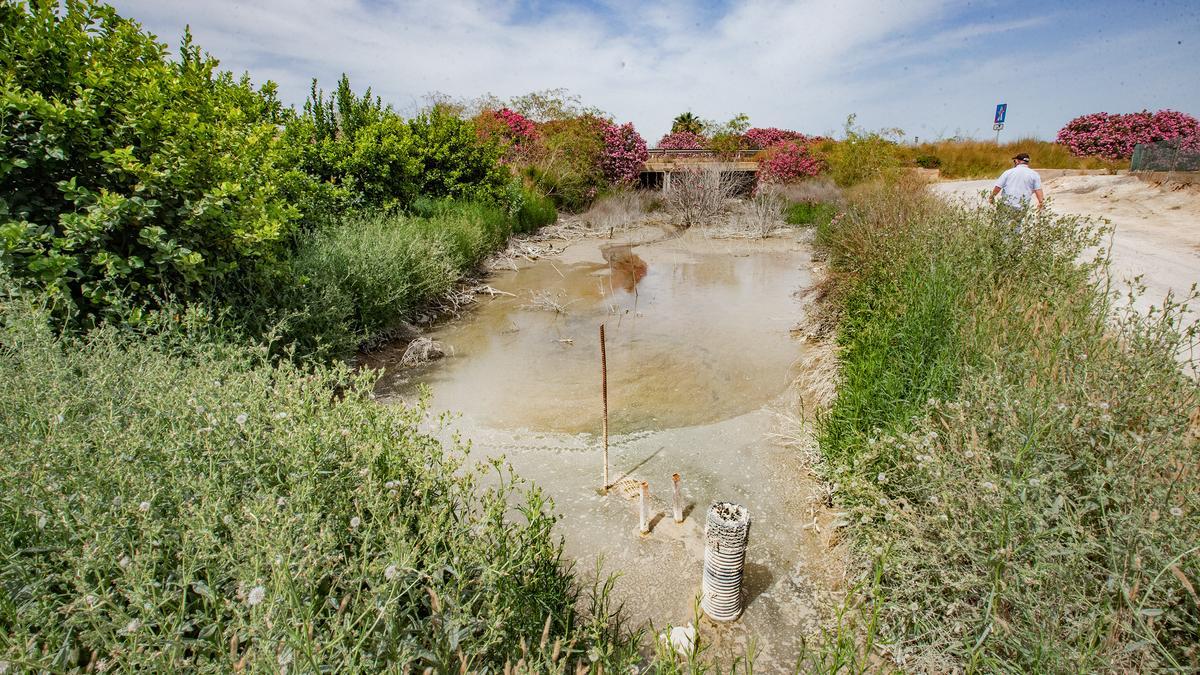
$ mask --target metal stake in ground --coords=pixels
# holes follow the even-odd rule
[[[682,523],[684,519],[681,495],[680,482],[680,477],[679,473],[672,474],[673,488],[673,514],[675,523]]]
[[[639,530],[642,535],[647,535],[650,531],[650,522],[649,486],[647,481],[640,482],[640,526]]]
[[[606,492],[610,486],[609,474],[608,447],[608,408],[605,333],[605,327],[602,323],[599,328],[602,375],[603,424],[603,488]]]

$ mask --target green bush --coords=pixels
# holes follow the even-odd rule
[[[101,672],[366,671],[498,671],[521,658],[535,670],[555,670],[592,657],[613,673],[637,659],[629,637],[617,633],[602,597],[594,598],[592,620],[580,616],[571,576],[562,566],[560,541],[539,491],[522,489],[500,462],[472,466],[463,446],[444,446],[422,430],[425,415],[419,407],[383,406],[372,400],[373,373],[352,373],[344,367],[303,370],[288,364],[270,365],[262,350],[196,343],[169,354],[156,339],[131,340],[106,327],[83,339],[54,337],[40,313],[6,300],[0,308],[0,433],[6,456],[0,467],[0,664],[14,672],[93,670]]]
[[[930,169],[937,169],[941,167],[942,163],[941,159],[935,155],[927,154],[919,154],[914,160],[915,165],[921,168]]]
[[[517,231],[522,232],[532,232],[543,226],[556,223],[558,216],[553,200],[534,189],[527,189],[522,192],[521,206],[517,214]]]
[[[584,211],[608,186],[601,167],[601,157],[604,150],[603,120],[595,115],[584,114],[569,118],[553,120],[540,125],[539,130],[542,135],[542,150],[525,170],[525,176],[544,194],[550,197],[558,208],[575,213]]]
[[[58,317],[85,323],[111,317],[136,323],[142,304],[156,304],[163,295],[191,298],[249,261],[271,257],[290,234],[300,211],[280,193],[285,172],[274,150],[277,127],[290,116],[276,98],[273,84],[254,91],[246,77],[236,80],[184,37],[179,61],[167,60],[166,47],[106,6],[72,2],[60,11],[57,3],[4,4],[0,14],[0,140],[6,148],[0,166],[0,259],[21,282],[42,290]]]
[[[900,135],[899,130],[890,129],[872,133],[854,126],[855,116],[850,115],[845,126],[845,138],[840,141],[827,141],[818,145],[818,154],[828,163],[830,175],[839,186],[845,187],[895,175],[900,166],[900,148],[895,138]]]
[[[349,216],[299,236],[293,254],[244,280],[245,288],[236,292],[249,299],[235,310],[235,323],[247,326],[251,334],[274,338],[277,348],[292,348],[297,357],[324,359],[346,355],[364,343],[389,337],[404,322],[413,322],[422,309],[441,298],[464,277],[474,272],[488,255],[504,246],[518,222],[495,206],[472,203],[424,200],[416,203],[424,217],[394,213]]]
[[[785,210],[785,221],[792,225],[820,225],[828,223],[839,211],[836,204],[824,202],[801,202],[789,202]]]
[[[1058,672],[1194,670],[1200,667],[1200,609],[1191,580],[1200,578],[1195,542],[1200,538],[1200,483],[1193,420],[1200,387],[1180,370],[1174,356],[1190,346],[1177,303],[1144,315],[1116,308],[1107,292],[1104,261],[1077,263],[1105,234],[1086,223],[1045,212],[1029,213],[1018,236],[991,212],[959,209],[929,199],[915,183],[855,192],[847,216],[818,232],[834,273],[830,295],[839,314],[841,380],[836,401],[820,422],[820,449],[839,504],[847,510],[859,559],[880,561],[876,602],[882,641],[905,645],[902,666],[913,671]]]
[[[498,163],[503,150],[496,141],[480,139],[472,122],[462,119],[443,106],[436,106],[412,119],[409,123],[413,144],[413,152],[419,167],[416,193],[430,197],[500,204],[504,209],[516,206],[510,201],[512,176],[507,168]]]

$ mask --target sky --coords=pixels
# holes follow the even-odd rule
[[[301,106],[315,77],[328,90],[344,72],[358,92],[368,88],[405,114],[417,111],[433,92],[464,100],[490,93],[504,99],[538,90],[564,88],[621,122],[632,121],[652,146],[669,128],[673,117],[685,111],[719,122],[745,112],[754,126],[776,126],[814,134],[840,135],[849,114],[866,129],[900,128],[907,140],[960,137],[991,138],[995,105],[1009,104],[1001,141],[1027,137],[1051,139],[1070,118],[1086,113],[1173,109],[1200,116],[1200,4],[1197,0],[1060,2],[907,0],[742,1],[608,0],[556,2],[532,0],[406,2],[387,0],[115,0],[114,6],[174,47],[188,25],[197,43],[235,73],[248,72],[255,82],[275,81],[285,102]]]

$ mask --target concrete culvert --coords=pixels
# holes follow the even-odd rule
[[[743,506],[729,502],[717,502],[710,507],[707,515],[705,529],[705,555],[704,560],[701,605],[705,613],[715,621],[732,621],[740,616],[742,609],[742,579],[750,525],[749,511]]]

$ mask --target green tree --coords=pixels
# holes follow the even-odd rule
[[[688,132],[701,135],[705,132],[705,122],[689,111],[676,116],[673,121],[670,133]]]
[[[249,260],[271,257],[289,234],[300,213],[280,192],[281,168],[274,150],[279,127],[291,114],[278,101],[273,83],[255,91],[246,75],[239,79],[217,69],[218,61],[200,51],[185,33],[178,60],[168,60],[166,47],[109,7],[89,2],[4,4],[0,13],[0,139],[6,152],[0,162],[0,264],[26,285],[42,290],[60,318],[89,322],[109,317],[137,321],[141,307],[166,295],[182,298],[197,295]]]

